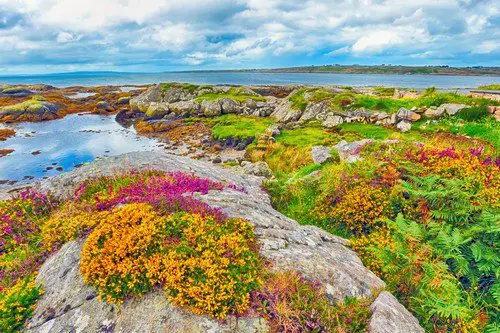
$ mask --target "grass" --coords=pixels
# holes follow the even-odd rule
[[[393,96],[395,91],[395,88],[391,87],[375,87],[373,91],[377,94],[381,96]]]
[[[162,88],[162,92],[165,93],[168,89],[173,88],[181,88],[188,91],[189,93],[193,93],[201,86],[192,84],[186,83],[165,83]]]
[[[305,97],[305,93],[307,92],[307,89],[301,89],[295,93],[291,96],[290,95],[289,100],[291,103],[291,107],[292,109],[304,111],[306,108],[309,102],[307,101]]]
[[[390,135],[396,132],[395,130],[376,125],[372,124],[356,123],[344,123],[340,125],[340,133],[345,134],[356,134],[359,138],[366,139],[370,139],[383,140],[388,139]]]
[[[491,85],[487,85],[479,86],[478,89],[483,90],[500,90],[500,84],[489,84]]]
[[[213,124],[212,131],[212,137],[221,140],[231,137],[237,139],[245,139],[255,137],[263,133],[275,121],[269,118],[264,118],[247,116],[229,115],[230,114],[211,119],[211,123]]]
[[[312,125],[291,130],[283,130],[280,134],[276,139],[277,142],[287,146],[294,146],[303,148],[305,147],[317,145],[325,145],[332,144],[339,141],[337,136],[333,133],[329,132],[318,126]]]
[[[249,99],[256,101],[266,101],[266,98],[262,96],[249,94],[244,92],[242,88],[232,87],[226,92],[212,92],[204,94],[200,96],[195,99],[196,102],[201,102],[205,100],[212,101],[227,98],[231,99],[237,102],[242,103]]]

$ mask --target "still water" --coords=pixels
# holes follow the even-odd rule
[[[59,87],[63,87],[80,85],[85,86],[108,85],[147,84],[163,82],[186,82],[196,84],[228,84],[251,85],[290,85],[294,84],[315,85],[377,86],[385,86],[415,88],[425,88],[433,86],[446,89],[461,88],[475,88],[481,85],[500,83],[500,77],[470,76],[407,75],[379,74],[355,74],[271,73],[229,72],[219,71],[221,72],[181,72],[147,73],[92,72],[87,72],[56,74],[12,76],[0,76],[0,83],[17,84],[27,84],[44,83]]]
[[[80,164],[89,162],[100,156],[112,156],[134,151],[155,151],[163,149],[157,140],[138,136],[132,128],[128,129],[116,123],[113,116],[87,115],[69,115],[62,119],[36,123],[20,123],[9,127],[17,131],[16,136],[0,143],[0,149],[15,149],[13,153],[0,158],[0,180],[15,180],[21,182],[26,181],[32,177],[36,179],[56,175],[62,172],[71,170]]]

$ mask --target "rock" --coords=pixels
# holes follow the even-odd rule
[[[79,272],[80,258],[83,240],[68,242],[54,255],[47,260],[41,267],[36,281],[44,286],[45,293],[39,301],[32,317],[23,331],[28,333],[49,332],[195,332],[267,332],[268,328],[265,321],[259,318],[244,318],[236,319],[230,317],[227,323],[222,323],[210,318],[193,314],[189,312],[176,308],[169,303],[162,291],[151,292],[139,298],[126,299],[122,306],[109,305],[98,301],[96,291],[92,287],[85,285]]]
[[[333,128],[338,126],[344,122],[342,117],[337,115],[328,115],[324,121],[323,122],[323,127],[329,128]]]
[[[470,106],[462,104],[446,103],[448,104],[443,104],[440,106],[439,106],[437,110],[443,110],[441,114],[445,112],[449,115],[455,115],[461,110]]]
[[[37,121],[55,119],[60,117],[59,111],[62,107],[62,106],[42,100],[36,99],[31,99],[17,104],[0,107],[0,119],[6,119],[5,122],[10,122],[10,120],[20,119],[23,121]]]
[[[396,125],[397,129],[404,133],[410,130],[411,130],[412,126],[410,122],[403,120]]]
[[[298,120],[299,120],[303,113],[303,111],[301,110],[296,109],[292,109],[291,102],[287,99],[285,99],[277,106],[275,110],[271,115],[272,116],[278,121],[276,122],[285,123],[294,122]]]
[[[220,101],[222,110],[222,113],[227,114],[238,114],[242,112],[241,106],[236,102],[234,100],[227,98],[225,98]]]
[[[364,139],[359,141],[349,142],[342,140],[336,145],[334,147],[338,152],[341,161],[345,161],[349,163],[356,162],[360,160],[360,149],[364,146],[373,142],[375,140],[369,139]]]
[[[162,101],[168,103],[173,103],[181,101],[187,101],[192,99],[196,97],[195,93],[190,93],[189,91],[185,89],[181,86],[176,86],[172,85],[165,89],[163,85],[162,87],[163,93]]]
[[[156,119],[160,119],[162,118],[169,113],[170,113],[169,106],[168,104],[164,103],[155,102],[151,102],[145,113],[146,118],[152,120]]]
[[[216,156],[212,161],[212,163],[217,164],[222,162],[222,160],[220,156]]]
[[[120,97],[116,103],[118,105],[128,105],[130,101],[130,97],[121,97],[121,99]]]
[[[331,160],[332,159],[331,152],[331,148],[324,146],[313,146],[311,150],[311,152],[312,158],[314,163],[319,164],[323,164]]]
[[[309,103],[304,112],[298,121],[305,122],[315,119],[322,120],[326,119],[326,115],[330,108],[330,104],[329,101],[323,101],[319,103]]]
[[[109,103],[105,101],[99,101],[96,105],[95,110],[98,111],[102,111],[109,112],[113,111],[113,109]]]
[[[500,107],[494,106],[489,106],[487,107],[488,109],[488,113],[491,114],[495,114],[495,113],[497,110],[498,108],[500,111]]]
[[[497,122],[500,121],[500,109],[497,109],[497,112],[496,110],[494,116]]]
[[[115,121],[122,125],[127,127],[131,125],[134,121],[138,119],[142,119],[144,117],[144,113],[141,112],[137,110],[133,110],[125,109],[120,111],[119,111],[115,117]]]
[[[368,329],[368,333],[423,333],[424,329],[419,324],[417,319],[406,309],[401,305],[393,295],[386,291],[382,291],[370,307],[372,314],[369,322]]]
[[[243,106],[247,109],[249,110],[253,110],[257,109],[258,105],[257,104],[253,99],[249,98],[244,102]]]
[[[424,113],[424,117],[425,116],[429,118],[438,118],[442,116],[444,114],[445,110],[443,109],[439,109],[431,107],[432,108],[428,108]]]
[[[266,129],[265,134],[270,137],[276,137],[280,135],[281,133],[279,126],[280,125],[274,124],[272,124]]]
[[[420,114],[417,113],[410,110],[408,110],[404,108],[400,108],[396,114],[398,119],[413,122],[418,120],[421,118]]]
[[[144,92],[138,96],[134,97],[130,99],[130,105],[137,108],[145,113],[152,102],[161,102],[162,98],[162,87],[161,83],[156,85],[149,88]]]
[[[201,103],[201,108],[205,116],[217,116],[222,114],[222,110],[220,102],[216,100],[203,100]]]
[[[191,116],[196,116],[201,114],[201,107],[199,103],[192,101],[181,101],[169,104],[169,108],[171,112],[176,114],[177,115],[186,116],[190,115]]]
[[[261,161],[257,161],[259,162],[251,163],[252,162],[243,163],[243,170],[246,174],[258,176],[268,178],[272,177],[273,173],[271,169],[269,167],[266,162]]]

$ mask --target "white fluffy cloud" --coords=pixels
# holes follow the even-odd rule
[[[299,63],[321,64],[327,62],[379,62],[423,60],[433,62],[449,60],[453,64],[471,63],[494,64],[499,55],[500,33],[498,25],[500,14],[500,2],[493,0],[472,1],[460,0],[416,0],[410,1],[388,0],[190,0],[17,0],[0,0],[0,68],[27,68],[36,66],[90,68],[102,66],[106,69],[128,68],[152,70],[195,67],[210,68],[284,66]]]

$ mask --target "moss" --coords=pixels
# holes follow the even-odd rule
[[[13,111],[20,111],[33,112],[37,111],[44,106],[43,101],[32,99],[14,105],[6,106],[0,108],[0,112]]]
[[[212,137],[222,140],[231,137],[237,139],[245,139],[255,137],[263,133],[274,121],[269,118],[264,118],[247,116],[229,115],[225,115],[212,119],[213,128],[212,129]]]
[[[243,89],[238,87],[234,87],[225,92],[212,92],[206,93],[200,96],[195,99],[196,102],[201,102],[205,100],[209,100],[210,101],[223,99],[228,98],[240,103],[242,103],[249,99],[256,101],[266,101],[266,98],[262,96],[245,93]]]

